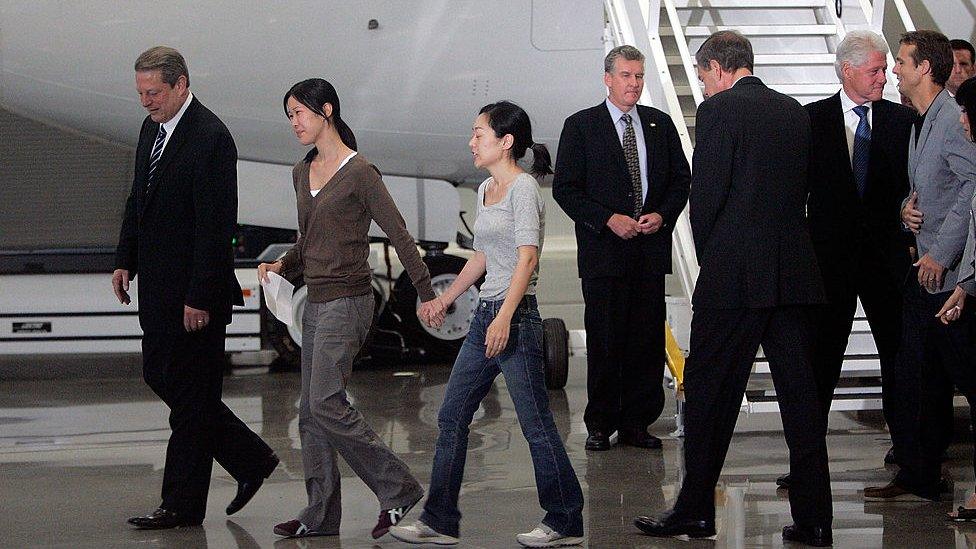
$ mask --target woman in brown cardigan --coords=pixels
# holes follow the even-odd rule
[[[385,231],[424,303],[420,313],[425,320],[435,295],[430,284],[430,275],[376,167],[358,153],[353,133],[340,116],[340,102],[333,85],[322,79],[310,79],[295,84],[284,97],[284,110],[300,143],[314,146],[293,171],[298,210],[299,240],[279,261],[259,265],[259,278],[266,281],[268,270],[291,279],[303,274],[309,298],[303,315],[302,380],[299,422],[308,504],[298,517],[275,526],[274,533],[288,537],[338,535],[341,515],[340,475],[336,462],[337,451],[378,497],[381,511],[371,536],[378,539],[422,498],[423,490],[406,465],[384,444],[348,400],[344,389],[352,371],[353,360],[364,343],[374,308],[369,264],[368,229],[373,220]]]

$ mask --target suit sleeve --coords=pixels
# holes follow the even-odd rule
[[[667,136],[669,151],[669,176],[659,211],[664,221],[664,227],[672,230],[678,217],[684,208],[688,200],[691,177],[689,165],[676,128],[670,117],[665,117],[663,123],[667,131]]]
[[[134,168],[133,179],[130,193],[127,199],[123,216],[118,245],[116,251],[115,269],[128,269],[130,281],[135,277],[138,270],[138,198],[140,183],[137,178],[136,168]],[[140,132],[140,145],[142,140],[142,136],[145,132],[147,117]],[[143,152],[141,145],[136,150],[137,157]]]
[[[699,258],[702,258],[705,248],[717,219],[724,207],[731,187],[732,163],[734,158],[735,148],[730,130],[722,119],[721,112],[715,108],[713,102],[705,101],[699,107],[696,117],[696,145],[693,156],[693,173],[689,199],[689,214],[695,245]]]
[[[419,254],[415,241],[408,231],[403,218],[377,170],[373,168],[372,172],[373,176],[367,184],[362,187],[362,199],[367,212],[388,237],[396,250],[397,255],[407,272],[421,300],[425,302],[434,299],[436,295],[431,286],[431,279],[429,271]]]
[[[958,182],[958,190],[954,202],[936,236],[936,243],[928,251],[929,255],[943,267],[952,268],[960,261],[968,234],[969,221],[971,217],[971,204],[976,188],[976,164],[974,158],[976,151],[972,143],[966,138],[961,123],[955,122],[945,141],[944,148],[949,169]]]
[[[552,189],[554,199],[574,222],[596,233],[603,231],[608,220],[614,212],[592,199],[586,188],[587,167],[583,136],[577,123],[571,118],[566,121],[560,137]]]
[[[958,285],[963,288],[966,292],[972,296],[976,296],[976,262],[974,262],[974,255],[976,255],[976,212],[971,212],[969,223],[968,237],[963,252],[959,274]]]
[[[194,214],[194,240],[192,270],[185,302],[187,306],[213,312],[222,296],[222,292],[225,286],[226,262],[232,253],[231,244],[236,223],[237,205],[237,149],[228,131],[222,131],[206,137],[210,140],[210,148],[201,152],[201,158],[196,164],[192,187]]]

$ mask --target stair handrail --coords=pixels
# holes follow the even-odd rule
[[[604,4],[614,45],[630,44],[647,53],[645,71],[644,90],[639,101],[641,104],[661,107],[670,115],[679,135],[683,150],[690,165],[693,149],[689,133],[659,34],[661,0],[605,0]],[[690,299],[693,294],[699,270],[690,223],[687,205],[675,222],[672,240],[677,257],[677,273],[686,296]],[[697,75],[690,83],[693,89],[697,86]],[[642,27],[635,27],[634,21],[642,23]]]
[[[678,50],[681,60],[696,106],[701,104],[704,100],[703,93],[701,87],[697,85],[698,79],[696,68],[696,62],[692,56],[685,36],[683,27],[677,13],[677,9],[674,0],[663,0],[664,5]]]
[[[886,5],[889,0],[859,0],[863,10],[873,30],[879,34],[883,34],[883,29]],[[904,0],[890,0],[893,4],[899,15],[902,23],[906,31],[914,31],[916,28]]]
[[[881,36],[888,42],[883,30],[885,14],[885,8],[888,0],[858,0],[867,21],[867,28]],[[900,94],[897,89],[896,80],[892,70],[894,66],[897,44],[893,46],[889,42],[889,52],[887,56],[888,66],[888,82],[885,87],[885,95],[887,99],[896,102],[900,101]],[[904,0],[891,0],[895,6],[906,31],[915,31],[915,26]]]

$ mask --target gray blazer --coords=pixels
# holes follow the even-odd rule
[[[959,266],[958,283],[968,294],[976,296],[976,267],[974,263],[974,254],[976,246],[976,196],[974,196],[971,206],[968,237],[966,242],[962,259]]]
[[[911,191],[918,192],[917,209],[923,212],[924,220],[916,238],[919,257],[927,253],[945,269],[942,288],[929,293],[937,293],[953,289],[959,279],[959,271],[972,216],[972,203],[976,186],[976,148],[966,137],[959,119],[960,109],[945,89],[935,99],[929,108],[916,147],[914,127],[909,142],[908,168]]]

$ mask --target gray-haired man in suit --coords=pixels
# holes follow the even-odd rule
[[[902,36],[894,70],[902,93],[908,96],[920,114],[910,137],[908,166],[911,193],[902,206],[901,217],[906,228],[915,234],[919,258],[905,286],[904,295],[902,344],[898,359],[905,367],[897,370],[913,378],[904,381],[918,385],[918,401],[905,403],[906,412],[916,413],[917,420],[907,443],[905,459],[895,479],[888,486],[865,489],[865,499],[872,500],[939,499],[941,443],[938,432],[931,424],[941,398],[957,379],[973,377],[963,375],[972,368],[974,315],[972,310],[965,310],[958,321],[945,326],[936,316],[956,286],[968,232],[971,200],[976,189],[976,164],[973,159],[973,145],[967,139],[960,121],[960,111],[944,87],[952,71],[953,55],[949,41],[944,35],[933,31],[913,31]]]

